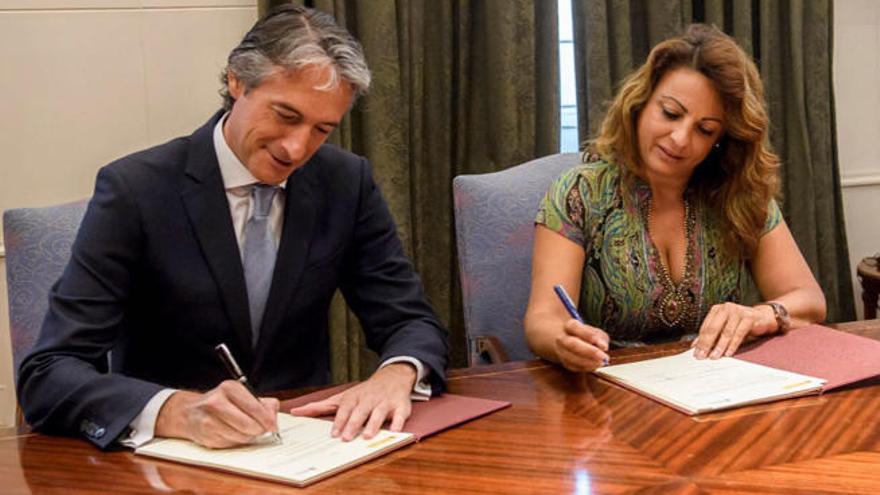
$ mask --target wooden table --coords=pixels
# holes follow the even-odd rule
[[[395,493],[399,494],[446,493],[522,494],[549,493],[599,494],[604,493],[880,493],[880,386],[875,384],[804,398],[750,407],[692,418],[589,375],[569,373],[538,360],[454,371],[450,377],[451,392],[511,401],[514,406],[432,437],[302,490],[282,485],[136,456],[128,452],[105,453],[80,440],[0,430],[0,493],[195,493],[199,494],[340,493]],[[673,353],[684,348],[680,343],[614,352],[613,362],[625,362]],[[880,320],[838,325],[842,329],[880,339]]]

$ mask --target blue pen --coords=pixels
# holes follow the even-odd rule
[[[571,317],[583,324],[585,323],[583,319],[577,310],[573,302],[562,285],[558,284],[554,286],[554,290],[560,300]],[[609,361],[606,357],[603,361],[603,366],[609,365]]]

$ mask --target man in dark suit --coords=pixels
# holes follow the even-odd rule
[[[17,390],[27,421],[41,431],[83,436],[103,448],[115,442],[134,447],[156,436],[186,438],[210,447],[239,446],[268,431],[277,431],[278,400],[256,398],[229,376],[213,350],[220,343],[227,344],[257,391],[264,392],[327,383],[329,376],[328,308],[338,287],[363,325],[369,346],[380,354],[382,365],[368,380],[332,398],[294,411],[300,414],[336,413],[333,434],[349,440],[361,432],[370,438],[387,419],[397,431],[409,415],[411,397],[443,391],[448,338],[424,298],[419,279],[404,254],[391,217],[364,159],[323,143],[371,80],[359,44],[327,14],[288,5],[261,18],[231,54],[224,75],[225,107],[191,135],[127,156],[101,169],[69,263],[50,295],[50,305],[38,343],[21,364]]]

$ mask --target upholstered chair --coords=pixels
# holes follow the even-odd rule
[[[463,299],[465,328],[467,333],[469,364],[473,365],[533,358],[524,337],[523,320],[529,295],[535,218],[540,203],[552,181],[564,170],[577,165],[580,161],[576,153],[549,155],[496,173],[457,176],[453,181],[456,233]]]
[[[25,208],[6,210],[3,216],[4,241],[6,253],[6,266],[13,365],[16,378],[21,360],[35,342],[48,306],[48,292],[61,274],[69,259],[72,244],[85,211],[87,201],[82,201],[40,208]]]

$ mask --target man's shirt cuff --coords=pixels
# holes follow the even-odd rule
[[[428,372],[425,366],[416,358],[408,356],[397,356],[388,359],[380,365],[380,369],[390,364],[400,362],[405,362],[413,365],[417,371],[417,378],[414,384],[411,396],[411,401],[428,401],[431,397],[432,391],[431,386],[427,379]]]
[[[163,389],[153,396],[144,407],[139,415],[135,417],[129,425],[130,430],[128,436],[119,440],[120,444],[127,447],[135,448],[140,447],[154,438],[155,427],[159,412],[164,404],[171,395],[178,391],[175,389]]]

